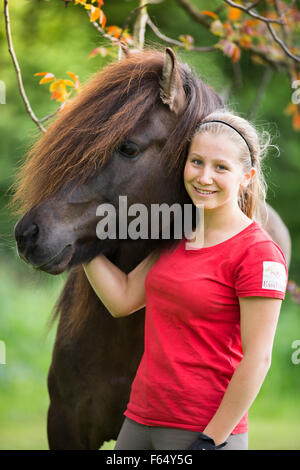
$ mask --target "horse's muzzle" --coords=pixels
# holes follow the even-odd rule
[[[51,274],[60,274],[66,269],[72,258],[75,252],[75,244],[70,243],[55,251],[51,253],[45,251],[39,243],[40,241],[40,230],[38,224],[34,223],[27,224],[22,218],[15,226],[14,230],[14,234],[17,244],[17,250],[20,257],[24,261],[29,264],[34,268]]]

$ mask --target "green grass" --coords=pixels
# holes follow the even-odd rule
[[[261,419],[253,417],[249,423],[249,450],[300,450],[300,444],[299,421],[288,417],[284,419]],[[1,431],[1,438],[0,449],[15,450],[46,450],[48,447],[45,424],[45,419],[36,419],[32,422],[22,421],[17,420],[8,422]],[[111,440],[102,446],[101,450],[114,450],[115,441]]]
[[[64,277],[53,277],[40,274],[35,272],[27,266],[15,260],[9,261],[2,258],[0,262],[0,296],[1,300],[0,325],[0,340],[4,341],[6,346],[6,365],[0,365],[0,449],[38,450],[48,448],[46,432],[46,416],[49,402],[46,383],[55,335],[55,327],[49,332],[46,326],[53,306],[64,283]],[[300,435],[299,431],[300,413],[299,401],[300,379],[300,365],[293,364],[291,360],[292,349],[291,344],[296,339],[300,339],[300,307],[287,298],[283,305],[274,344],[272,366],[260,392],[249,413],[249,449],[300,449]],[[114,440],[104,444],[103,449],[114,449]]]
[[[249,450],[300,450],[299,418],[287,416],[283,416],[281,419],[269,417],[261,420],[259,417],[254,417],[249,420]],[[289,408],[289,402],[284,405]]]

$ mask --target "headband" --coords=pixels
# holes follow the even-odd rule
[[[205,121],[200,124],[200,126],[203,124],[215,122],[224,124],[228,126],[237,132],[243,139],[247,146],[249,150],[251,161],[252,167],[253,165],[253,157],[252,152],[250,146],[247,141],[243,134],[238,130],[230,124],[224,121],[218,120],[211,120],[209,121]]]

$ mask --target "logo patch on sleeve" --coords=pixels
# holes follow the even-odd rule
[[[262,287],[263,289],[276,290],[283,292],[285,292],[286,288],[286,273],[284,265],[280,263],[276,262],[268,261],[263,261],[263,276]]]

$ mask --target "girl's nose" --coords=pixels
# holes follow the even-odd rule
[[[200,184],[204,185],[208,185],[213,183],[213,179],[209,169],[207,168],[202,168],[197,178],[197,182]]]

